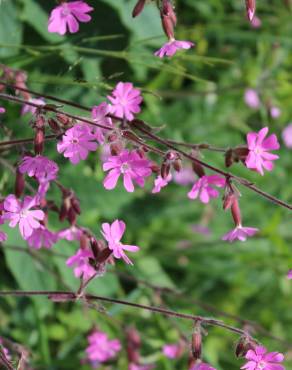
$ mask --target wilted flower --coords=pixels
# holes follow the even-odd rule
[[[11,194],[6,197],[4,201],[4,213],[2,216],[2,220],[9,220],[9,226],[13,228],[17,225],[19,225],[19,229],[21,234],[24,239],[26,239],[32,234],[34,229],[41,227],[39,221],[43,220],[45,216],[43,210],[30,210],[37,205],[36,199],[27,195],[22,202],[15,197],[16,196]]]
[[[37,108],[28,104],[24,104],[22,107],[21,111],[21,115],[23,115],[29,113],[33,114],[33,116],[36,112]],[[44,99],[40,98],[31,98],[30,100],[29,98],[29,102],[33,103],[40,106],[45,105],[45,103]]]
[[[63,136],[61,141],[57,145],[57,149],[59,153],[64,153],[64,157],[69,159],[72,164],[76,164],[80,162],[80,160],[84,160],[87,158],[89,151],[96,151],[98,146],[95,141],[96,139],[94,134],[92,133],[87,125],[78,124],[67,130]]]
[[[125,223],[119,220],[115,220],[111,225],[108,223],[102,223],[102,234],[108,243],[108,248],[113,251],[113,256],[118,259],[122,258],[127,264],[133,264],[131,260],[127,256],[124,251],[136,252],[140,249],[138,246],[122,244],[120,241],[125,231],[126,227]]]
[[[34,157],[29,156],[25,156],[19,166],[19,170],[22,174],[27,173],[27,175],[31,177],[34,176],[38,179],[40,179],[43,181],[51,181],[57,177],[58,170],[59,170],[58,166],[55,162],[51,160],[46,157],[38,155]]]
[[[133,87],[133,84],[128,82],[122,83],[124,82],[119,82],[116,86],[112,93],[112,95],[107,97],[111,103],[111,113],[120,118],[124,118],[131,122],[134,118],[134,115],[141,111],[140,105],[143,100],[140,90]]]
[[[154,55],[159,57],[162,58],[165,56],[172,57],[178,50],[183,49],[189,49],[195,46],[195,44],[189,41],[181,41],[173,39],[172,39],[166,43],[158,50],[154,53]]]
[[[106,161],[103,165],[103,171],[110,171],[103,182],[104,186],[108,191],[115,188],[120,175],[123,175],[123,180],[125,189],[129,192],[133,192],[134,188],[133,181],[137,183],[139,186],[143,187],[145,182],[145,177],[151,176],[151,162],[146,159],[142,159],[137,152],[133,151],[123,150],[119,155],[115,156],[109,156]]]
[[[271,171],[273,168],[273,161],[279,158],[278,155],[272,154],[268,152],[271,150],[276,150],[280,148],[277,138],[275,134],[270,135],[269,137],[265,139],[269,129],[266,126],[257,133],[253,132],[247,134],[247,142],[249,153],[245,161],[246,167],[258,171],[262,176],[264,173],[264,169]]]
[[[260,106],[260,100],[257,91],[253,89],[248,89],[245,91],[244,98],[246,105],[253,109],[258,109]]]
[[[84,280],[87,280],[92,277],[95,273],[95,269],[90,265],[89,260],[90,258],[94,258],[92,251],[89,249],[79,249],[76,254],[67,259],[66,264],[69,267],[74,267],[74,273],[75,277],[79,278],[82,276]]]
[[[214,186],[221,187],[219,188],[224,187],[225,183],[225,179],[217,175],[208,176],[204,175],[195,182],[191,190],[188,194],[188,198],[191,199],[195,199],[199,197],[202,203],[206,203],[205,204],[209,202],[210,198],[217,198],[219,195],[219,191],[216,189],[214,189]]]
[[[47,248],[51,248],[53,244],[57,242],[58,238],[57,234],[48,230],[45,226],[41,225],[38,229],[34,229],[31,235],[27,238],[27,242],[30,247],[37,249],[39,249],[43,247]]]
[[[292,123],[291,123],[286,126],[287,127],[283,130],[282,134],[282,138],[284,142],[284,143],[290,150],[292,147]]]
[[[266,347],[260,346],[256,346],[255,350],[250,350],[246,353],[245,358],[249,361],[241,367],[241,369],[250,370],[285,370],[284,366],[283,366],[278,363],[283,362],[284,358],[284,354],[277,352],[273,352],[267,353]]]
[[[103,363],[116,357],[117,353],[121,350],[121,344],[118,339],[110,340],[105,332],[97,331],[97,330],[88,336],[88,340],[89,344],[86,350],[87,355],[89,360],[93,366],[98,365],[98,363]]]
[[[74,33],[78,32],[79,28],[79,22],[85,23],[90,21],[92,17],[87,14],[92,11],[95,10],[82,0],[81,1],[63,2],[58,6],[52,10],[49,20],[48,25],[48,31],[52,33],[59,33],[60,35],[64,35],[68,28],[70,33]]]

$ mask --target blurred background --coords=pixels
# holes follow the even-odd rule
[[[252,25],[246,20],[244,0],[177,0],[175,4],[178,16],[177,39],[195,41],[196,47],[190,51],[180,52],[172,59],[160,60],[152,55],[166,40],[161,29],[159,14],[154,4],[149,4],[136,20],[130,16],[136,0],[87,0],[94,9],[90,23],[80,25],[80,32],[74,35],[61,36],[47,32],[48,15],[56,4],[53,0],[1,0],[0,5],[0,63],[28,72],[28,86],[33,90],[71,100],[90,107],[103,101],[118,81],[131,81],[143,91],[144,103],[141,117],[154,126],[162,127],[161,136],[193,143],[207,142],[216,146],[228,147],[244,143],[246,134],[268,125],[281,141],[280,157],[273,171],[262,177],[239,164],[231,168],[232,172],[248,179],[264,190],[287,202],[292,203],[292,171],[291,151],[281,139],[282,131],[292,119],[292,30],[290,1],[264,0],[257,2],[258,24]],[[144,304],[162,305],[177,311],[215,317],[242,328],[246,320],[255,321],[271,334],[284,341],[274,340],[261,330],[253,333],[270,351],[280,351],[286,354],[286,369],[292,369],[292,313],[291,284],[285,276],[292,265],[291,249],[292,231],[291,214],[244,188],[240,202],[245,225],[260,228],[260,234],[246,242],[230,244],[220,240],[233,226],[230,214],[223,212],[220,198],[205,206],[186,197],[191,186],[172,183],[158,194],[152,195],[153,178],[148,181],[145,189],[137,189],[132,195],[126,192],[120,183],[113,191],[106,191],[102,185],[104,174],[101,168],[100,153],[91,153],[87,161],[74,166],[56,152],[56,142],[46,145],[45,154],[59,163],[61,183],[74,189],[81,202],[82,213],[78,222],[100,235],[100,223],[122,218],[128,225],[123,241],[141,246],[141,251],[133,256],[134,266],[130,268],[120,261],[101,278],[94,280],[88,289],[92,293],[129,300]],[[54,304],[45,298],[0,298],[0,335],[25,345],[32,351],[32,367],[36,369],[90,369],[89,365],[82,364],[87,344],[86,337],[94,325],[123,342],[124,348],[115,363],[99,367],[103,369],[127,369],[125,326],[134,324],[142,334],[142,353],[144,363],[155,363],[158,370],[187,369],[187,355],[178,360],[167,359],[160,350],[165,343],[177,343],[181,335],[191,338],[192,324],[124,307],[105,305],[110,317],[98,311],[86,309],[80,304]],[[60,241],[50,250],[31,251],[15,230],[4,227],[10,237],[0,251],[0,290],[16,289],[29,290],[78,289],[79,282],[65,265],[65,257],[74,254],[78,247],[77,243]],[[209,327],[203,349],[204,359],[220,370],[238,369],[244,362],[235,358],[234,349],[238,336],[222,329]],[[32,137],[28,124],[31,116],[20,116],[20,106],[0,101],[8,112],[1,118],[0,137],[5,140],[8,128],[15,138]],[[10,172],[0,165],[0,195],[4,196],[14,191]],[[260,100],[259,108],[251,109],[243,99],[247,88],[257,89]],[[224,169],[224,157],[219,153],[203,152],[204,160]],[[150,284],[176,289],[184,293],[181,297],[161,293],[144,284],[146,280]],[[2,154],[13,164],[19,158],[19,152],[15,150]],[[48,197],[60,201],[59,191],[52,186]],[[56,231],[61,225],[52,217],[48,223]],[[272,118],[271,107],[277,107],[281,113]],[[78,110],[67,107],[67,111],[81,114]],[[237,318],[225,317],[222,311]]]

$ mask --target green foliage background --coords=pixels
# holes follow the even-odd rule
[[[193,143],[204,142],[226,147],[244,143],[246,132],[266,126],[279,135],[292,116],[291,96],[292,32],[290,1],[270,0],[258,1],[257,15],[263,20],[261,29],[252,29],[245,18],[244,0],[177,0],[176,7],[179,19],[176,38],[196,41],[194,50],[180,53],[171,60],[159,60],[151,55],[165,40],[161,30],[159,14],[153,4],[148,5],[141,16],[133,20],[130,14],[136,0],[88,0],[95,9],[92,22],[81,25],[80,33],[63,37],[46,32],[48,15],[56,2],[41,0],[1,0],[0,5],[0,62],[28,72],[28,86],[34,90],[72,100],[90,106],[100,103],[118,80],[130,81],[143,90],[145,103],[141,117],[156,126],[164,126],[162,136]],[[187,300],[165,295],[163,303],[173,310],[221,318],[237,327],[241,324],[216,312],[210,313],[192,301],[197,300],[213,305],[216,309],[257,322],[274,335],[292,344],[292,287],[285,274],[292,265],[291,248],[292,232],[291,213],[270,203],[247,190],[242,188],[241,208],[246,225],[260,228],[260,235],[244,243],[228,244],[219,240],[232,226],[230,215],[223,212],[220,199],[205,207],[198,202],[186,199],[188,188],[172,184],[157,195],[150,195],[152,180],[147,183],[146,190],[137,189],[134,194],[127,194],[121,185],[109,192],[104,190],[101,183],[103,178],[99,153],[91,154],[87,161],[73,166],[55,151],[55,142],[46,146],[46,153],[60,164],[60,181],[67,186],[72,186],[81,201],[82,212],[80,223],[99,233],[100,222],[118,218],[127,221],[126,241],[141,246],[141,251],[134,256],[135,267],[127,267],[120,261],[102,278],[95,280],[89,288],[89,292],[147,304],[161,304],[158,296],[150,289],[117,276],[114,271],[124,272],[154,284],[171,287],[185,292]],[[166,360],[161,353],[162,344],[178,341],[180,331],[190,338],[192,330],[191,324],[123,307],[111,306],[106,307],[114,319],[96,311],[83,308],[81,304],[52,304],[44,298],[26,299],[0,298],[0,335],[24,344],[31,349],[34,369],[88,369],[87,365],[80,365],[86,345],[86,336],[94,324],[124,341],[124,325],[133,324],[142,332],[144,362],[156,362],[157,370],[186,369],[186,357],[179,361]],[[28,248],[15,231],[6,229],[10,237],[0,253],[1,289],[78,289],[78,281],[64,264],[64,258],[53,256],[42,250],[31,254],[12,250],[9,246]],[[251,180],[263,189],[288,202],[292,203],[291,172],[291,152],[283,145],[274,171],[262,177],[238,165],[232,171]],[[204,339],[204,358],[219,370],[238,369],[243,363],[234,358],[234,347],[238,336],[220,329],[208,328],[209,335]],[[7,114],[1,118],[1,139],[5,140],[5,124],[16,138],[30,137],[29,117],[20,117],[20,107],[0,102],[7,108]],[[243,96],[246,87],[258,88],[263,103],[259,111],[252,111],[244,105]],[[286,368],[292,369],[291,353],[286,345],[255,332],[255,336],[271,350],[284,351],[287,357]],[[10,173],[1,166],[0,192],[4,196],[13,191]],[[266,107],[268,100],[280,107],[283,115],[275,121],[269,117]],[[54,250],[69,256],[78,246],[63,241],[54,246]],[[101,369],[127,369],[126,353],[124,349],[117,362]],[[211,236],[204,236],[192,231],[192,225],[204,223],[211,229]],[[204,159],[223,168],[224,162],[222,155],[204,153]],[[6,155],[13,164],[19,154],[16,150]],[[53,186],[50,195],[59,201],[59,194]],[[50,219],[51,228],[58,229],[58,221]]]

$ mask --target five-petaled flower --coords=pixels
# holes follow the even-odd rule
[[[85,280],[87,280],[91,278],[95,273],[95,269],[90,265],[89,260],[90,258],[94,258],[92,251],[89,249],[79,249],[76,254],[67,259],[66,264],[69,267],[74,267],[74,273],[75,277],[79,278],[81,277]]]
[[[81,1],[63,2],[58,6],[52,10],[49,20],[48,25],[48,31],[52,33],[59,33],[60,35],[64,35],[68,28],[70,33],[74,33],[78,32],[79,28],[79,22],[85,23],[91,21],[91,16],[86,13],[88,13],[95,10],[82,0]]]
[[[264,174],[264,169],[271,171],[273,168],[273,161],[279,158],[279,156],[268,152],[271,150],[276,150],[280,148],[277,138],[275,134],[270,135],[268,138],[265,138],[268,132],[268,127],[265,127],[257,133],[253,132],[247,134],[247,143],[249,152],[245,161],[246,167],[250,169],[254,170],[258,172],[262,175]]]
[[[27,175],[31,177],[35,176],[39,180],[43,182],[51,181],[56,179],[58,171],[58,165],[53,161],[46,157],[39,155],[34,157],[28,156],[23,157],[22,161],[19,166],[19,170],[22,174],[27,173]]]
[[[246,241],[247,238],[252,236],[256,234],[259,230],[257,228],[249,227],[243,227],[242,225],[238,225],[232,230],[226,234],[222,237],[222,240],[232,242],[236,240],[236,239],[242,241]]]
[[[112,93],[112,96],[107,96],[111,103],[111,113],[120,118],[124,118],[129,121],[131,121],[134,119],[134,115],[141,111],[140,105],[143,100],[140,90],[133,87],[133,84],[128,82],[122,83],[124,82],[119,82],[116,86]]]
[[[151,175],[152,171],[150,167],[152,163],[146,159],[142,159],[137,152],[133,151],[123,150],[119,155],[115,156],[109,156],[106,161],[103,165],[103,171],[110,171],[103,182],[104,186],[108,191],[115,188],[120,175],[123,175],[123,181],[125,189],[129,192],[134,192],[134,186],[133,181],[139,185],[139,186],[143,187],[145,182],[145,178]]]
[[[96,151],[98,144],[94,141],[96,140],[95,136],[87,125],[78,124],[67,130],[63,136],[61,141],[57,145],[57,149],[59,153],[64,153],[64,157],[69,159],[72,164],[76,164],[80,162],[80,160],[84,160],[87,158],[89,151]]]
[[[284,358],[284,354],[277,352],[273,352],[267,353],[266,347],[260,346],[256,346],[256,348],[250,350],[246,353],[245,358],[249,361],[241,367],[241,369],[248,370],[285,370],[284,366],[278,363],[283,362]]]
[[[99,364],[97,363],[103,363],[116,357],[117,353],[121,350],[121,344],[118,339],[110,340],[106,333],[97,330],[88,336],[88,340],[89,344],[86,350],[87,355],[88,359],[92,364],[94,366]]]
[[[4,203],[4,214],[1,216],[3,220],[9,220],[9,226],[13,228],[17,225],[19,225],[19,229],[21,234],[24,239],[26,239],[32,234],[34,229],[41,227],[39,221],[43,220],[45,216],[43,210],[30,210],[37,205],[36,199],[27,195],[22,202],[16,198],[12,193],[5,198]]]
[[[173,39],[171,39],[166,43],[158,50],[154,53],[154,55],[159,57],[162,58],[165,56],[172,57],[178,50],[183,49],[189,49],[193,47],[194,47],[195,44],[189,41],[181,41]]]
[[[205,175],[201,177],[194,183],[194,184],[191,190],[188,194],[188,198],[191,199],[195,199],[199,197],[202,203],[203,203],[207,204],[211,198],[216,198],[220,195],[218,190],[213,187],[216,186],[220,188],[221,188],[225,186],[225,179],[217,175],[213,175],[209,176]]]
[[[118,259],[122,258],[127,264],[133,264],[131,260],[127,256],[124,251],[136,252],[140,249],[138,246],[122,244],[120,240],[125,232],[126,226],[124,222],[119,220],[115,220],[111,225],[108,223],[102,223],[102,234],[107,242],[108,244],[108,248],[113,251],[113,256]]]

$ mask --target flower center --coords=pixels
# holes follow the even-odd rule
[[[78,144],[79,142],[80,141],[76,138],[75,138],[71,140],[71,143],[74,144]]]
[[[265,361],[262,361],[258,363],[257,370],[264,370],[265,369],[267,364],[266,363]]]
[[[121,172],[124,173],[128,172],[130,169],[130,167],[128,163],[123,163],[125,164],[122,164],[121,168]]]
[[[27,217],[27,213],[28,213],[26,209],[22,210],[21,209],[20,216],[22,218],[26,218]]]
[[[61,12],[62,16],[66,17],[67,16],[70,14],[71,14],[71,12],[67,4],[65,3],[63,4],[62,5],[62,10]]]

